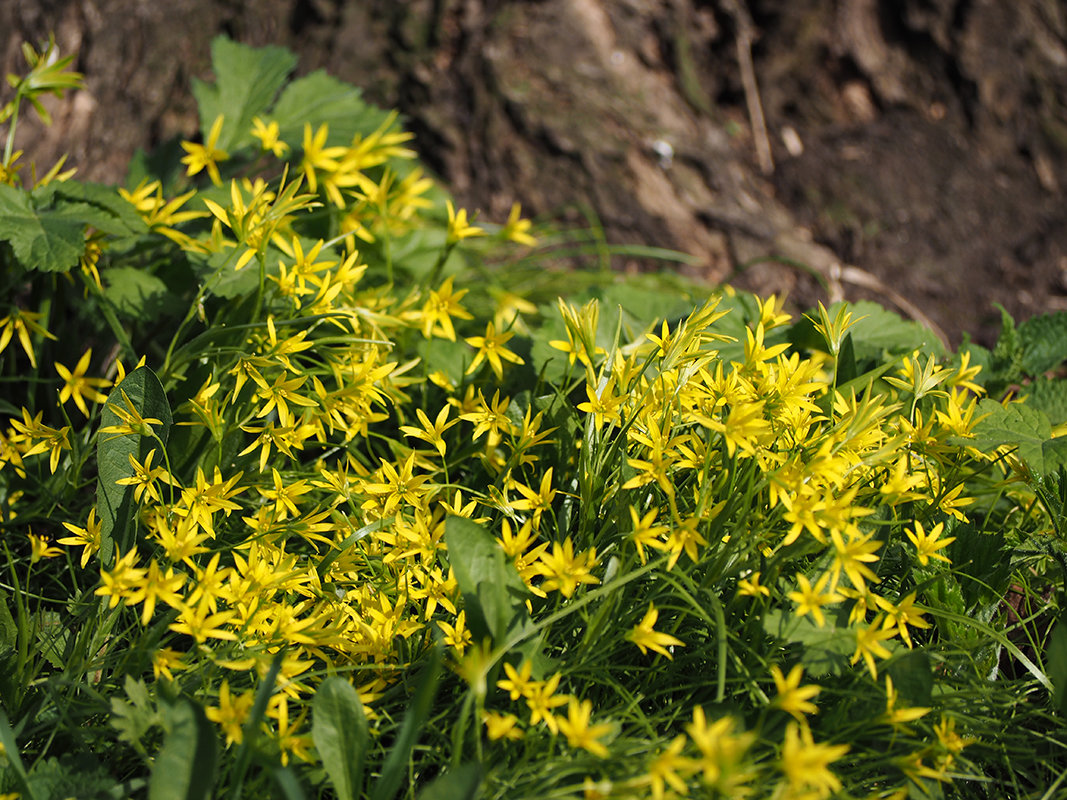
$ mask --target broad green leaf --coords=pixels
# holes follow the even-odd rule
[[[277,767],[272,770],[271,774],[281,793],[282,797],[286,800],[305,800],[306,795],[300,781],[291,767]]]
[[[457,766],[436,779],[418,794],[417,800],[473,800],[477,797],[481,781],[482,769],[476,761]]]
[[[1056,706],[1061,714],[1067,714],[1067,624],[1065,624],[1065,614],[1061,614],[1050,638],[1047,652],[1045,656],[1047,674],[1054,688]]]
[[[223,116],[224,120],[217,147],[228,152],[253,141],[251,134],[253,117],[264,114],[296,65],[296,57],[287,49],[279,47],[253,48],[221,36],[213,41],[211,46],[213,71],[216,79],[213,84],[197,81],[193,82],[193,92],[198,102],[202,135],[207,137],[212,126],[218,116]]]
[[[1046,314],[1029,318],[1018,326],[1018,335],[1022,350],[1021,357],[1021,366],[1029,375],[1040,375],[1059,366],[1067,356],[1067,312],[1059,312],[1054,314]]]
[[[847,667],[850,657],[856,649],[855,629],[851,627],[845,628],[836,627],[829,618],[826,625],[819,627],[809,616],[797,617],[792,613],[774,609],[765,614],[763,621],[764,630],[770,635],[782,641],[803,644],[801,662],[810,676],[819,676],[829,674],[841,674]]]
[[[407,772],[412,753],[420,731],[428,718],[432,701],[435,694],[441,666],[441,647],[435,645],[430,652],[430,660],[418,677],[414,694],[397,735],[383,764],[380,776],[371,788],[370,800],[393,800],[397,793]]]
[[[329,125],[328,144],[348,144],[356,133],[369,134],[379,127],[389,114],[363,101],[360,90],[321,71],[317,71],[287,84],[271,112],[271,119],[279,124],[281,138],[296,149],[302,141],[305,123],[316,129],[324,123]]]
[[[1053,426],[1067,422],[1067,380],[1061,379],[1052,379],[1040,377],[1024,388],[1025,395],[1024,402],[1029,407],[1044,412]]]
[[[514,565],[507,557],[498,540],[475,522],[459,516],[450,516],[446,522],[445,541],[448,549],[449,561],[464,599],[469,624],[476,639],[488,633],[497,643],[501,642],[513,624],[522,622],[526,618],[525,601],[528,592]]]
[[[954,443],[972,446],[987,453],[1003,445],[1017,446],[1017,454],[1035,475],[1044,476],[1056,471],[1060,466],[1067,465],[1067,438],[1051,439],[1052,428],[1048,417],[1042,412],[1020,403],[1012,403],[1006,407],[992,400],[986,399],[978,404],[977,413],[988,415],[973,428],[974,439],[960,440]]]
[[[99,433],[97,440],[98,482],[97,487],[97,514],[101,524],[101,557],[103,565],[110,565],[116,545],[123,553],[131,547],[129,528],[136,515],[134,487],[115,483],[135,474],[130,462],[130,455],[142,464],[151,450],[162,451],[160,442],[149,436],[108,433]],[[166,444],[172,423],[171,411],[163,388],[154,372],[146,367],[140,367],[129,374],[112,391],[101,415],[101,428],[118,425],[122,422],[111,406],[128,412],[123,392],[132,404],[135,412],[145,419],[157,418],[161,423],[151,426],[162,443]],[[163,452],[157,452],[153,460],[154,466],[163,464]]]
[[[0,183],[0,240],[9,243],[18,262],[27,270],[58,272],[66,271],[76,266],[85,249],[84,233],[86,225],[83,221],[57,214],[47,209],[38,209],[29,194],[6,184]]]
[[[102,272],[101,277],[105,287],[105,296],[112,302],[119,313],[127,317],[143,321],[161,319],[174,305],[175,298],[170,293],[166,284],[157,276],[146,270],[133,267],[113,267]]]
[[[53,182],[33,192],[34,201],[39,208],[44,207],[54,208],[56,214],[92,227],[97,231],[117,237],[126,237],[146,234],[149,229],[132,204],[123,198],[113,186],[69,180],[60,182]]]
[[[898,654],[887,666],[886,670],[892,679],[894,687],[904,702],[900,706],[914,706],[925,707],[930,705],[934,686],[934,677],[929,655],[921,650],[911,650]]]
[[[215,778],[217,747],[215,731],[200,706],[187,699],[181,699],[168,709],[166,723],[168,730],[161,749],[152,766],[148,796],[149,800],[197,800],[210,797]]]
[[[335,676],[324,681],[317,690],[313,702],[312,737],[326,772],[339,800],[358,800],[363,782],[363,766],[369,737],[367,721],[358,694],[348,681]]]

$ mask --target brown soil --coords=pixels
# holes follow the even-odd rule
[[[46,0],[0,4],[0,69],[19,70],[18,46],[55,32],[64,51],[76,51],[89,88],[57,104],[54,129],[21,128],[20,145],[44,165],[66,150],[85,179],[119,181],[132,151],[197,129],[189,81],[209,76],[209,41],[220,32],[254,45],[283,44],[299,53],[302,73],[320,67],[364,87],[372,100],[404,110],[422,153],[467,205],[500,220],[516,198],[535,213],[584,223],[590,209],[613,242],[673,246],[699,258],[692,272],[715,282],[728,278],[749,289],[787,293],[800,306],[820,299],[873,297],[938,326],[955,343],[966,332],[988,345],[997,335],[997,301],[1018,317],[1067,308],[1067,234],[1064,199],[1067,158],[1067,16],[1058,0],[535,0],[350,0],[170,0]],[[619,269],[652,266],[619,258]]]

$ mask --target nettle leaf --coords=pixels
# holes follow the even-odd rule
[[[9,185],[0,183],[0,240],[10,243],[16,259],[25,269],[49,272],[64,272],[76,266],[85,249],[84,233],[87,223],[46,208],[38,208],[34,198],[29,194]]]
[[[210,797],[215,778],[217,755],[217,741],[214,729],[199,705],[187,699],[182,699],[167,709],[164,723],[167,730],[163,745],[152,766],[148,796],[149,800],[197,800]]]
[[[1048,416],[1050,423],[1054,426],[1067,422],[1067,380],[1042,378],[1037,379],[1024,388],[1025,404],[1029,407],[1043,412]]]
[[[159,277],[146,270],[133,267],[115,267],[101,272],[102,281],[105,285],[104,293],[119,313],[131,318],[143,321],[163,318],[169,308],[174,308],[177,300]]]
[[[139,236],[147,233],[149,229],[132,204],[120,195],[114,186],[74,181],[63,181],[51,183],[33,192],[34,198],[39,207],[54,207],[57,214],[92,227],[98,231],[117,237]]]
[[[985,452],[990,452],[1003,445],[1011,445],[1017,447],[1017,455],[1027,464],[1031,471],[1040,476],[1048,475],[1067,463],[1067,438],[1053,440],[1050,420],[1043,412],[1019,403],[1013,403],[1006,407],[992,400],[984,399],[978,405],[977,413],[987,415],[973,428],[974,438],[951,442],[971,446]]]
[[[229,151],[254,141],[251,132],[253,118],[264,113],[286,81],[289,74],[296,66],[297,59],[289,50],[279,47],[253,48],[222,36],[216,38],[211,45],[213,71],[216,77],[215,84],[193,81],[193,93],[198,103],[202,133],[206,137],[218,116],[225,117],[217,143],[218,148]]]
[[[128,530],[136,515],[134,486],[120,485],[115,481],[134,476],[134,470],[130,463],[130,456],[142,463],[152,449],[160,449],[160,443],[153,437],[127,434],[99,433],[97,445],[98,477],[97,492],[97,513],[101,523],[101,558],[103,564],[110,565],[116,545],[124,552],[131,546]],[[146,367],[140,367],[129,374],[113,390],[101,415],[101,427],[119,425],[122,421],[112,409],[113,405],[127,412],[123,391],[135,410],[144,419],[156,418],[162,423],[151,426],[165,446],[172,423],[172,413],[164,390],[156,374]],[[163,453],[157,453],[154,460],[157,465],[162,462]]]
[[[821,628],[809,616],[799,617],[779,609],[773,609],[764,614],[763,629],[771,636],[783,641],[802,645],[801,662],[810,676],[820,676],[828,674],[840,674],[847,669],[850,657],[856,649],[856,638],[854,627],[838,628],[829,621]]]
[[[359,800],[363,781],[364,759],[369,738],[368,723],[358,694],[349,682],[337,676],[333,676],[324,681],[319,687],[313,699],[312,737],[326,772],[339,800]]]
[[[390,113],[364,102],[360,89],[333,77],[322,71],[317,71],[287,84],[271,112],[271,119],[278,123],[282,140],[292,143],[302,141],[305,122],[315,128],[325,123],[329,125],[329,144],[348,144],[356,133],[366,135],[377,129]]]
[[[469,624],[476,640],[489,633],[498,644],[515,624],[521,625],[528,621],[525,602],[528,591],[513,563],[507,557],[497,539],[475,522],[462,517],[450,516],[446,522],[445,540],[451,565],[463,597]]]
[[[1028,319],[1018,326],[1018,336],[1021,347],[1021,366],[1029,375],[1040,375],[1059,366],[1067,356],[1067,312],[1060,312],[1053,314],[1045,314]]]

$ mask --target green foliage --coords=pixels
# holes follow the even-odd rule
[[[332,786],[339,800],[355,800],[359,797],[363,783],[364,763],[369,740],[368,724],[358,694],[347,681],[335,676],[327,679],[319,687],[314,697],[312,733],[316,747]]]
[[[623,277],[604,271],[617,252],[596,230],[533,238],[517,207],[505,223],[476,220],[425,177],[394,114],[366,105],[357,89],[320,72],[289,81],[296,60],[281,48],[252,49],[220,38],[212,47],[214,80],[195,84],[204,141],[173,143],[131,165],[131,185],[119,190],[79,182],[56,169],[27,186],[6,157],[0,183],[0,514],[5,562],[0,607],[0,789],[27,796],[440,798],[981,796],[988,785],[1037,798],[1061,774],[1066,652],[1062,615],[1067,526],[1063,314],[1015,324],[1008,315],[996,349],[946,353],[929,331],[871,303],[836,304],[794,321],[777,299],[691,284],[666,274]],[[18,102],[78,82],[35,61],[6,118],[14,124]],[[599,268],[559,274],[547,262],[575,256]],[[685,261],[685,256],[634,246],[629,254]]]

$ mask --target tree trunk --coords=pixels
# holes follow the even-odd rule
[[[996,335],[994,300],[1020,316],[1067,307],[1067,244],[1062,177],[1067,160],[1067,22],[1056,0],[789,0],[410,0],[170,0],[52,0],[36,4],[6,3],[0,10],[0,58],[6,72],[21,70],[19,45],[55,34],[64,52],[76,51],[88,88],[55,104],[57,124],[48,131],[20,126],[19,144],[45,168],[66,151],[84,179],[119,181],[134,150],[197,130],[190,81],[209,76],[209,40],[222,32],[251,45],[282,44],[299,54],[301,73],[321,68],[365,88],[367,98],[405,113],[421,153],[464,204],[500,221],[516,199],[527,211],[581,224],[595,218],[611,243],[669,246],[697,257],[689,271],[714,282],[726,279],[760,292],[789,293],[795,302],[871,296],[940,327],[954,341],[966,330],[987,343]],[[618,269],[649,268],[637,258],[617,257]]]

